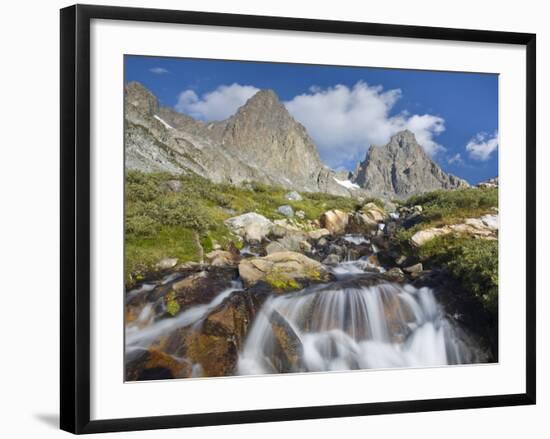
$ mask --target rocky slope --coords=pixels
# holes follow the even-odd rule
[[[406,198],[413,195],[438,189],[454,189],[468,186],[467,182],[453,175],[444,173],[439,166],[429,158],[417,141],[412,131],[404,130],[392,136],[389,143],[383,146],[371,146],[367,153],[364,161],[359,163],[352,177],[353,181],[372,195],[384,198]]]
[[[317,150],[303,126],[293,119],[272,90],[262,90],[248,100],[236,113],[227,120],[209,123],[200,122],[165,107],[160,107],[155,96],[138,82],[130,82],[125,89],[126,122],[125,143],[127,169],[149,172],[160,171],[179,173],[190,171],[216,182],[241,183],[247,181],[253,181],[311,192],[325,192],[338,195],[350,196],[350,190],[337,183],[334,179],[335,174],[322,164]]]
[[[127,291],[125,301],[126,343],[126,379],[130,381],[178,378],[321,371],[378,368],[498,362],[498,309],[488,310],[474,291],[465,287],[463,280],[475,277],[483,285],[478,263],[488,264],[484,255],[477,256],[466,272],[459,276],[432,258],[417,252],[407,253],[395,240],[397,232],[411,223],[426,227],[418,216],[430,211],[430,202],[413,206],[403,205],[390,212],[371,202],[354,211],[332,210],[323,212],[316,226],[302,227],[288,219],[274,221],[253,212],[226,219],[226,223],[236,238],[255,248],[256,254],[230,246],[209,252],[203,262],[160,261],[164,268]],[[459,224],[469,227],[450,231],[466,243],[482,249],[484,243],[496,244],[498,213],[482,216],[478,225],[475,218],[466,218]],[[473,195],[485,199],[489,189],[471,189]],[[478,211],[459,211],[454,207],[454,213],[470,214]],[[489,233],[480,235],[481,226]]]

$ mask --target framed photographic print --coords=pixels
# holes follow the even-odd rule
[[[84,433],[535,404],[535,34],[194,12],[76,5],[61,11],[61,428],[74,433]]]

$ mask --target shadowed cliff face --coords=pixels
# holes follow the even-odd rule
[[[371,194],[385,198],[391,197],[406,198],[412,195],[439,189],[452,189],[469,186],[467,182],[453,175],[447,174],[435,163],[428,156],[417,142],[413,132],[406,130],[395,134],[387,145],[381,146],[371,146],[364,161],[359,164],[352,178],[354,182]]]
[[[393,136],[387,145],[370,148],[364,161],[358,165],[351,182],[323,165],[316,147],[304,127],[293,118],[272,90],[261,90],[252,97],[232,116],[224,121],[202,122],[168,108],[159,106],[157,98],[138,82],[130,82],[125,89],[125,148],[127,169],[149,172],[162,171],[178,174],[190,171],[214,181],[238,184],[249,180],[307,192],[322,192],[345,196],[376,196],[386,198],[404,198],[410,195],[436,189],[450,189],[467,186],[466,182],[454,176],[446,174],[427,156],[410,131],[403,131]]]

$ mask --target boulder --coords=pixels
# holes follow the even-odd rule
[[[306,215],[304,211],[303,210],[299,210],[295,212],[296,217],[297,217],[301,219],[304,219]]]
[[[308,232],[308,237],[313,240],[318,240],[324,237],[325,236],[330,235],[330,231],[324,228],[321,228]]]
[[[290,191],[292,192],[288,192],[285,196],[286,199],[292,201],[301,201],[302,199],[301,195],[298,192],[294,191]]]
[[[262,215],[252,212],[230,218],[225,221],[226,226],[234,233],[240,236],[249,242],[255,243],[260,242],[266,238],[268,234],[272,231],[273,223]]]
[[[443,227],[441,228],[431,228],[417,232],[410,238],[410,242],[414,247],[419,247],[439,236],[447,235],[447,234],[451,233],[451,229],[447,227]]]
[[[354,212],[349,216],[349,220],[347,228],[347,232],[353,234],[368,234],[373,231],[377,229],[378,223],[377,221],[373,219],[368,215],[364,213],[360,212]]]
[[[373,202],[369,202],[362,207],[361,211],[365,214],[372,220],[376,221],[377,222],[381,222],[385,220],[386,214],[383,208],[381,208]]]
[[[304,252],[310,249],[309,243],[305,242],[306,238],[306,234],[294,232],[296,233],[289,233],[284,236],[276,241],[272,242],[266,246],[265,250],[268,255],[274,253],[282,251]]]
[[[169,180],[166,182],[166,186],[170,191],[175,192],[180,192],[182,188],[182,182],[179,180]]]
[[[493,215],[489,214],[481,216],[481,220],[487,228],[497,231],[499,227],[499,220],[498,215],[493,214]]]
[[[294,212],[293,208],[289,205],[283,205],[278,207],[277,212],[289,218],[291,218],[294,216]]]
[[[498,215],[494,214],[488,214],[478,218],[469,218],[464,221],[464,223],[448,225],[438,228],[431,228],[420,231],[416,233],[411,237],[410,241],[413,246],[419,247],[436,237],[454,233],[471,235],[478,238],[494,240],[497,239],[498,229]]]
[[[411,274],[414,273],[418,273],[423,271],[423,267],[422,263],[417,263],[411,266],[405,267],[404,266],[403,271],[404,271]]]
[[[287,251],[273,253],[261,258],[254,258],[243,260],[239,265],[239,273],[246,287],[248,287],[262,281],[267,282],[277,290],[283,290],[296,289],[300,288],[302,281],[321,280],[329,279],[330,275],[322,264],[300,253]]]
[[[349,221],[349,214],[343,211],[336,209],[324,212],[319,219],[321,227],[326,229],[332,234],[344,234],[348,225]]]
[[[215,250],[205,255],[205,260],[213,266],[217,266],[221,267],[228,266],[235,266],[240,262],[240,257],[238,254],[227,251],[219,250]]]
[[[301,225],[296,223],[290,219],[286,218],[273,221],[274,225],[272,229],[271,234],[276,237],[282,237],[289,233],[302,232],[302,228]]]
[[[165,258],[161,260],[155,265],[156,269],[161,270],[167,270],[172,268],[176,266],[178,262],[178,258]]]

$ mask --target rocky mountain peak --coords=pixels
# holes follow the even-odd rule
[[[323,166],[316,147],[304,127],[293,118],[273,90],[260,90],[253,96],[232,116],[226,122],[222,140],[225,147],[237,156],[243,158],[270,173],[282,177],[282,181],[290,181],[297,185],[303,185],[310,190],[315,190],[318,185],[318,176]]]
[[[438,189],[452,189],[460,187],[467,187],[468,183],[453,175],[447,174],[427,155],[422,147],[417,141],[414,133],[408,130],[403,130],[393,135],[388,143],[382,146],[371,146],[366,154],[365,160],[358,165],[352,179],[358,185],[374,195],[386,198],[390,197],[405,198],[415,194]]]
[[[158,113],[159,109],[159,105],[156,96],[147,89],[140,83],[136,81],[133,81],[125,85],[125,101],[127,106],[137,110],[144,114],[152,116]]]
[[[259,90],[255,95],[248,99],[246,103],[238,109],[235,115],[228,119],[229,125],[232,120],[240,120],[244,119],[248,120],[252,123],[260,123],[267,128],[279,130],[286,129],[291,125],[297,125],[297,123],[288,112],[285,106],[279,99],[276,93],[270,89]]]

